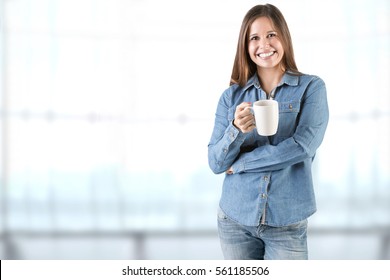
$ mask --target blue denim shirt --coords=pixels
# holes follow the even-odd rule
[[[238,85],[231,85],[222,95],[219,101],[216,114],[214,127],[208,149],[208,156],[209,166],[215,174],[223,173],[232,166],[233,174],[225,174],[219,206],[227,216],[241,224],[249,226],[256,226],[263,224],[274,226],[285,226],[306,219],[316,211],[316,207],[311,168],[315,154],[323,139],[329,118],[325,84],[319,77],[311,75],[293,75],[286,72],[275,90],[275,99],[279,105],[279,124],[277,133],[272,136],[260,136],[255,129],[248,133],[243,133],[234,126],[233,122],[236,106],[243,102],[254,102],[268,97],[260,85],[257,75],[253,76],[243,88]]]

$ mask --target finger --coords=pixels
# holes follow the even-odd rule
[[[226,173],[230,175],[233,174],[233,170],[231,166],[226,172]]]
[[[247,115],[246,115],[241,118],[242,122],[254,122],[255,119],[253,114],[249,114]]]
[[[235,114],[235,118],[237,118],[241,119],[247,116],[253,116],[253,114],[250,108],[251,108],[250,106],[248,107],[246,107],[243,109],[236,110]]]
[[[242,126],[245,130],[246,129],[251,126],[255,126],[255,122],[254,119],[249,119],[244,123],[243,122]]]
[[[247,107],[239,113],[242,115],[240,116],[244,117],[249,116],[253,116],[253,113],[250,106],[248,107]]]
[[[251,102],[243,102],[236,107],[236,112],[239,111],[239,112],[242,111],[251,106]]]
[[[247,126],[249,124],[254,123],[255,119],[254,121],[254,116],[252,114],[239,118],[237,118],[237,122],[236,123],[240,126]]]
[[[246,127],[241,129],[241,130],[243,133],[247,133],[250,132],[256,128],[257,127],[253,124],[250,124]]]
[[[241,129],[244,128],[247,122],[248,121],[246,121],[242,118],[236,118],[234,121],[234,123],[237,127]]]
[[[238,128],[243,132],[247,132],[253,130],[253,127],[255,127],[255,122],[253,117],[251,116],[243,119],[237,120],[235,120],[235,123]]]

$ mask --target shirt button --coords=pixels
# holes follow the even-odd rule
[[[266,198],[266,194],[264,193],[262,193],[261,196],[264,200]]]
[[[289,109],[291,110],[293,108],[292,104],[289,104]]]
[[[268,176],[264,176],[264,181],[268,181]]]

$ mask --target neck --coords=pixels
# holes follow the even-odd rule
[[[261,85],[263,90],[268,94],[276,87],[282,78],[284,71],[279,67],[275,67],[277,68],[267,69],[263,69],[259,68],[258,70],[258,74]]]

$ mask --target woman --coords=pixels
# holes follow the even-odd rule
[[[225,173],[218,215],[218,228],[222,249],[225,259],[308,259],[307,238],[307,220],[316,210],[311,168],[316,151],[323,139],[329,118],[325,84],[319,77],[300,73],[297,68],[294,58],[292,43],[288,27],[282,14],[275,6],[268,4],[256,6],[249,10],[242,23],[231,78],[230,87],[224,91],[218,103],[214,127],[208,149],[208,158],[210,167],[216,174]],[[279,107],[279,120],[278,129],[275,135],[266,137],[257,134],[251,110],[246,109],[256,100],[275,98]]]

